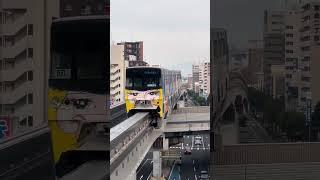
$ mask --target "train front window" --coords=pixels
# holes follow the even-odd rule
[[[155,88],[159,88],[160,86],[160,79],[158,78],[153,77],[147,78],[148,77],[143,78],[139,77],[127,77],[126,83],[126,87],[130,89],[142,90],[146,89]]]
[[[51,50],[51,67],[50,78],[53,79],[78,80],[90,80],[95,79],[99,80],[106,79],[107,69],[105,61],[107,60],[106,44],[109,42],[104,42],[103,38],[106,33],[101,30],[101,25],[97,23],[92,22],[92,26],[96,25],[95,28],[89,26],[90,21],[78,21],[67,24],[62,22],[56,24],[52,27]]]

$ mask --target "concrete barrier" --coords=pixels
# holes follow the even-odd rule
[[[173,111],[172,114],[183,113],[209,113],[210,111],[210,106],[195,106],[191,107],[187,107],[179,108],[178,109]]]

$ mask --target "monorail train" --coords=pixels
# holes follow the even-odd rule
[[[107,73],[109,69],[107,61],[109,52],[108,44],[109,42],[109,32],[107,31],[109,23],[109,16],[100,15],[98,16],[86,16],[55,19],[52,23],[51,28],[50,55],[51,53],[48,98],[48,123],[51,129],[54,157],[58,177],[66,172],[66,167],[73,167],[71,166],[65,166],[64,163],[68,163],[68,156],[83,143],[90,132],[94,131],[94,124],[100,123],[106,123],[107,115],[106,106],[107,102],[106,95],[109,89],[105,82],[107,82],[109,77]],[[77,156],[72,158],[76,159],[88,158],[84,156]]]
[[[180,94],[181,76],[181,71],[174,71],[161,68],[151,67],[131,67],[126,69],[126,85],[125,96],[127,113],[130,115],[136,112],[142,112],[140,111],[150,112],[155,114],[161,119],[166,118],[167,116],[172,110],[177,103]]]

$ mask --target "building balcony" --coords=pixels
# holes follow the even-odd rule
[[[4,81],[14,81],[24,73],[33,69],[33,61],[31,59],[27,59],[22,61],[14,64],[16,65],[12,68],[7,69],[5,70],[1,70],[0,72],[1,80]]]
[[[28,44],[29,38],[30,37],[26,36],[25,37],[20,40],[21,41],[15,42],[16,43],[12,46],[4,47],[2,50],[2,57],[5,58],[13,58],[15,57],[22,52],[28,48]]]
[[[4,35],[15,35],[16,33],[27,25],[26,22],[26,17],[27,16],[23,15],[22,16],[14,20],[14,21],[3,25],[2,28],[1,33]]]
[[[32,93],[33,89],[32,90],[33,86],[32,81],[26,81],[24,82],[16,88],[14,90],[6,92],[0,94],[2,98],[0,100],[0,104],[14,104],[19,100],[27,95],[27,94]]]

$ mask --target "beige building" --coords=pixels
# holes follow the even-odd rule
[[[273,98],[278,99],[282,99],[284,98],[285,90],[285,66],[283,65],[273,65],[271,66],[272,88],[272,94]]]
[[[311,1],[302,1],[296,9],[288,10],[285,19],[286,26],[285,35],[285,62],[286,66],[285,70],[286,82],[286,94],[285,98],[286,106],[286,110],[290,111],[294,110],[303,111],[306,104],[307,100],[311,98],[313,107],[320,99],[320,93],[318,85],[319,69],[320,65],[318,60],[320,55],[319,49],[320,45],[320,28],[319,24],[320,20],[320,1],[309,0]]]
[[[59,17],[59,1],[43,0],[0,0],[0,114],[2,118],[5,117],[9,124],[9,129],[11,136],[18,135],[43,125],[47,124],[47,84],[48,70],[50,55],[49,51],[50,43],[50,27],[53,17]]]
[[[206,98],[209,95],[210,91],[210,62],[203,62],[198,65],[199,69],[199,87],[201,95],[205,96]]]
[[[126,78],[126,62],[124,58],[124,49],[125,51],[124,45],[115,45],[115,44],[111,46],[111,51],[110,80],[110,91],[111,103],[111,107],[118,105],[125,102],[124,98],[124,94]]]

